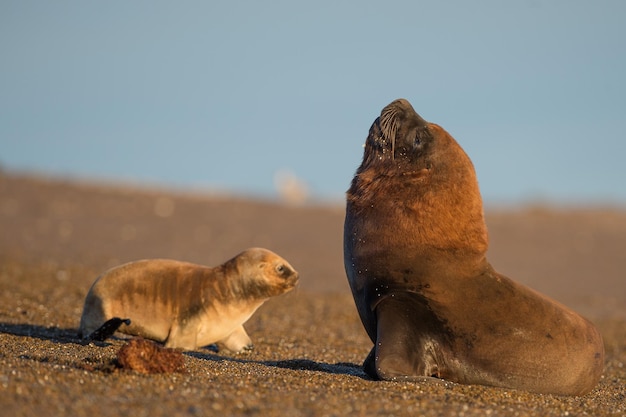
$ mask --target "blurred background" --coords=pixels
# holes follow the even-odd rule
[[[503,2],[495,0],[459,1],[195,1],[151,2],[5,1],[0,2],[0,167],[5,170],[93,180],[133,182],[274,198],[280,196],[321,201],[340,201],[362,156],[362,146],[370,125],[384,106],[397,97],[406,97],[425,119],[442,125],[455,137],[474,161],[485,201],[493,205],[526,202],[560,204],[626,204],[626,179],[624,119],[626,112],[626,3],[620,0],[595,2],[568,0]]]

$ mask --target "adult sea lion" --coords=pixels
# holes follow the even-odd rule
[[[87,294],[79,328],[79,336],[99,340],[111,335],[115,330],[161,342],[167,347],[191,350],[218,342],[231,351],[236,352],[252,347],[252,343],[243,326],[251,316],[268,298],[282,294],[294,288],[298,281],[298,274],[288,262],[273,252],[260,248],[250,248],[219,266],[213,268],[174,260],[156,259],[132,262],[110,269],[98,277]]]
[[[364,363],[365,372],[375,379],[394,380],[419,380],[434,377],[465,384],[479,384],[524,390],[532,392],[582,396],[595,386],[603,370],[604,350],[601,336],[593,324],[566,307],[496,272],[486,260],[488,240],[481,198],[473,165],[456,141],[442,128],[421,118],[407,100],[399,99],[386,106],[371,127],[365,144],[363,160],[348,190],[344,234],[344,262],[348,279],[361,320],[374,346]]]

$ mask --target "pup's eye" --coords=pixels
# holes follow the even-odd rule
[[[280,274],[284,273],[286,270],[285,266],[281,264],[276,267],[276,271]]]
[[[414,142],[414,147],[419,147],[421,144],[422,143],[420,138],[419,135],[415,137]]]

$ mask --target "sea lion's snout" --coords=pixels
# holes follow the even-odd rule
[[[293,273],[291,280],[289,281],[293,283],[293,286],[296,286],[299,282],[299,275],[298,273],[294,271],[294,275]]]

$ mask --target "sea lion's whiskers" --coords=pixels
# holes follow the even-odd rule
[[[391,152],[392,160],[396,159],[395,158],[395,145],[396,137],[398,130],[399,126],[398,113],[400,109],[397,108],[397,106],[389,106],[383,110],[378,120],[380,129],[384,139],[391,141]]]

